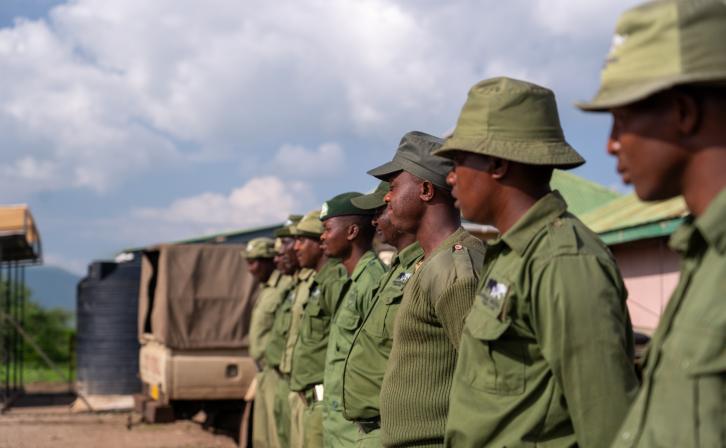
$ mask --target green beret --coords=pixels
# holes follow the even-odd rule
[[[322,206],[320,216],[321,222],[333,217],[348,215],[371,215],[375,212],[372,210],[368,210],[357,207],[353,204],[351,200],[356,197],[362,196],[362,194],[357,192],[348,192],[337,195],[325,202]]]
[[[443,140],[437,137],[417,131],[413,131],[404,135],[394,156],[393,160],[369,171],[367,173],[381,180],[388,180],[390,176],[401,171],[406,171],[443,189],[451,189],[446,182],[447,175],[453,168],[452,162],[445,158],[434,155],[435,150],[441,147]]]
[[[617,23],[611,48],[602,71],[600,89],[592,102],[576,104],[580,109],[588,111],[605,111],[615,107],[627,105],[644,99],[660,91],[682,84],[703,84],[726,85],[726,2],[717,0],[677,1],[670,0],[646,3],[623,13]]]
[[[301,236],[318,239],[323,234],[323,225],[320,219],[320,210],[314,210],[305,215],[295,228],[295,236]]]
[[[292,237],[296,235],[294,235],[295,229],[295,225],[302,219],[302,215],[290,214],[288,218],[283,224],[283,228],[277,229],[274,233],[275,238]]]
[[[524,164],[552,166],[563,169],[574,168],[586,162],[565,140],[558,114],[554,93],[547,88],[527,82],[504,77],[499,77],[481,81],[471,88],[452,136],[434,153],[445,157],[451,155],[453,151],[462,151],[491,156]]]
[[[351,200],[352,204],[360,209],[371,210],[376,210],[386,205],[384,198],[390,189],[390,184],[382,180],[377,187],[372,193],[356,197]]]
[[[273,258],[275,254],[274,241],[273,239],[265,237],[261,237],[250,240],[247,244],[244,254],[245,258],[249,259],[262,258]]]

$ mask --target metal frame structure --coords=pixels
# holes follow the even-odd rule
[[[23,332],[26,308],[25,267],[31,265],[40,263],[42,252],[40,238],[31,215],[25,206],[19,206],[19,213],[23,213],[22,224],[14,227],[0,228],[0,281],[2,285],[0,300],[0,409],[7,409],[16,398],[24,392],[23,364],[25,351],[25,344]]]

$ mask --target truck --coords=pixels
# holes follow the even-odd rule
[[[135,396],[135,408],[147,422],[166,422],[191,416],[203,409],[208,416],[230,410],[241,410],[244,406],[244,398],[257,372],[256,364],[248,352],[248,336],[251,314],[258,288],[257,282],[249,272],[244,254],[245,246],[230,244],[175,244],[151,247],[142,252],[138,315],[139,361],[139,374],[142,384],[142,393]]]

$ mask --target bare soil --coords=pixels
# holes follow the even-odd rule
[[[168,424],[150,424],[140,423],[140,416],[127,412],[87,413],[71,413],[70,406],[74,399],[72,395],[62,392],[52,393],[31,393],[17,400],[9,410],[0,416],[0,448],[43,448],[48,447],[99,448],[139,448],[206,447],[233,448],[237,446],[233,438],[226,434],[216,434],[212,429],[206,429],[199,421],[181,420]]]

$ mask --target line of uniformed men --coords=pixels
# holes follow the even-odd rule
[[[625,301],[627,294],[614,258],[599,238],[568,210],[563,197],[549,187],[553,169],[571,169],[585,161],[564,139],[553,92],[541,86],[505,77],[483,80],[471,89],[452,136],[444,140],[416,131],[403,136],[392,160],[368,172],[382,181],[372,194],[342,193],[303,217],[292,216],[275,240],[252,240],[246,251],[252,272],[264,283],[253,314],[250,354],[260,363],[253,427],[254,447],[504,446],[726,446],[726,307],[723,303],[726,273],[726,136],[722,124],[726,114],[726,2],[715,0],[671,0],[649,3],[625,13],[619,22],[615,44],[609,55],[598,96],[581,109],[612,112],[615,119],[607,150],[619,158],[619,170],[643,200],[654,200],[683,194],[693,215],[673,238],[674,247],[684,253],[684,272],[651,345],[641,386],[634,373],[632,330]],[[460,218],[497,227],[501,236],[484,244],[462,228]],[[383,265],[371,248],[374,231],[397,251],[389,267]]]

